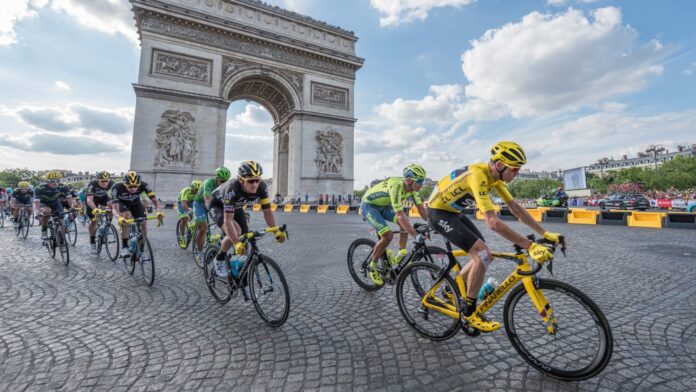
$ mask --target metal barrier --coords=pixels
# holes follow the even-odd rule
[[[501,220],[514,221],[518,220],[516,216],[507,208],[502,208],[499,213],[499,217]]]
[[[696,229],[696,214],[690,213],[673,213],[669,212],[666,216],[664,221],[665,227],[669,228],[686,229]]]
[[[593,225],[597,224],[597,218],[599,214],[599,211],[594,210],[574,209],[570,209],[566,219],[569,224],[586,224]]]
[[[629,211],[600,211],[598,219],[598,223],[602,225],[614,225],[627,226],[627,217],[633,212]]]
[[[347,214],[349,210],[350,207],[347,205],[338,205],[336,208],[336,213],[339,214]]]
[[[543,222],[554,222],[567,223],[567,219],[568,211],[567,209],[546,209],[543,213]]]
[[[294,205],[292,204],[285,204],[283,210],[285,212],[292,212],[294,208]]]
[[[304,204],[300,206],[300,213],[308,213],[310,210],[310,205]]]
[[[327,205],[320,205],[318,206],[317,207],[317,213],[326,214],[328,210],[329,206]]]
[[[633,227],[656,228],[662,228],[662,223],[665,213],[653,212],[644,212],[634,211],[627,219],[628,226]]]

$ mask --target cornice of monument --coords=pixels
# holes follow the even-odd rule
[[[230,101],[219,97],[176,90],[133,83],[132,85],[137,97],[141,97],[157,99],[170,100],[184,103],[197,104],[222,108],[227,109],[232,101]]]
[[[287,36],[239,22],[231,19],[217,16],[190,8],[168,3],[161,0],[130,0],[133,7],[138,33],[142,40],[142,18],[146,14],[166,19],[181,25],[194,25],[209,30],[216,30],[216,34],[232,35],[245,39],[257,40],[268,45],[274,45],[289,50],[295,51],[304,55],[344,64],[349,65],[356,71],[362,67],[364,59],[349,53],[323,46],[298,38]],[[255,4],[259,11],[273,11],[276,7],[254,0],[234,0],[246,6],[251,6]],[[352,33],[349,37],[341,34],[341,38],[348,40],[353,44],[357,39]],[[281,18],[287,13],[294,13],[277,8],[283,11],[272,15]],[[294,18],[288,21],[296,23],[307,23]],[[214,0],[222,1],[226,4],[234,4],[226,0]],[[261,7],[255,3],[264,4],[266,8]],[[321,27],[310,24],[312,28]]]

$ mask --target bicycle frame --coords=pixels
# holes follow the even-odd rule
[[[535,274],[542,268],[540,263],[533,271],[529,265],[527,256],[523,253],[492,252],[493,257],[515,261],[519,265],[486,299],[477,306],[476,312],[483,314],[496,304],[508,291],[521,281],[538,312],[542,317],[549,333],[555,334],[556,320],[551,307],[541,290],[537,289],[535,282]],[[445,270],[441,272],[432,288],[422,297],[421,302],[424,307],[437,311],[453,318],[461,318],[456,306],[435,296],[444,278],[450,271],[454,271],[457,275],[455,282],[457,286],[458,295],[460,299],[467,294],[464,279],[459,275],[460,267],[455,257],[467,256],[467,252],[460,250],[451,250],[451,244],[447,243],[449,263]]]

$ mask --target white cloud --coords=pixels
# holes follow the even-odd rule
[[[120,143],[115,143],[92,137],[84,136],[78,136],[62,135],[50,133],[36,133],[38,134],[23,135],[20,137],[13,137],[6,135],[0,134],[0,145],[27,152],[48,153],[59,155],[91,155],[103,153],[110,153],[117,152],[122,153],[126,151],[126,146]]]
[[[21,123],[42,131],[79,134],[96,134],[94,133],[121,135],[132,131],[134,108],[130,107],[122,108],[108,108],[98,107],[77,103],[71,103],[61,107],[45,106],[22,105],[15,107],[0,106],[0,114],[13,117]]]
[[[54,86],[56,89],[66,91],[70,91],[71,89],[70,85],[62,81],[55,81]]]
[[[566,0],[547,0],[547,4],[553,6],[563,6],[566,2]]]
[[[248,131],[248,129],[259,130],[263,129],[270,133],[270,131],[273,126],[273,120],[270,114],[263,106],[256,104],[248,104],[244,106],[244,111],[235,115],[232,119],[227,122],[227,129],[229,133],[235,130]]]
[[[58,10],[62,11],[74,18],[76,22],[89,28],[113,35],[119,34],[124,36],[134,43],[138,44],[138,38],[129,2],[124,0],[52,0],[52,8]]]
[[[380,26],[391,26],[410,22],[416,20],[426,20],[428,13],[432,8],[443,7],[454,7],[459,8],[465,6],[474,2],[476,0],[370,0],[370,5],[381,13],[380,22]]]
[[[484,117],[477,113],[499,113],[502,109],[515,117],[529,116],[562,109],[573,110],[613,96],[635,92],[641,89],[652,76],[660,74],[664,68],[658,63],[670,51],[655,40],[641,46],[637,41],[638,33],[630,27],[622,25],[622,16],[619,8],[608,7],[595,10],[589,19],[582,11],[572,9],[560,14],[545,14],[533,12],[523,17],[521,21],[507,24],[500,28],[487,31],[483,36],[471,42],[472,48],[462,55],[462,68],[470,83],[465,88],[466,96],[471,100],[481,100],[470,104],[469,112],[460,113],[461,117]],[[475,104],[480,107],[471,108]]]
[[[406,100],[398,98],[393,102],[378,105],[375,110],[381,119],[387,119],[394,122],[404,122],[408,124],[428,122],[432,121],[439,122],[450,122],[452,117],[453,110],[458,104],[463,90],[461,86],[457,85],[430,86],[430,94],[419,100]]]
[[[17,42],[17,38],[15,30],[15,24],[23,19],[33,17],[37,15],[35,8],[39,8],[43,5],[27,0],[13,0],[3,2],[0,8],[0,46],[3,46],[13,44]]]
[[[692,63],[691,63],[689,67],[683,70],[682,73],[687,76],[690,76],[696,72],[696,62]]]

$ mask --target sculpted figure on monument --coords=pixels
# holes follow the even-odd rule
[[[343,136],[336,130],[328,126],[324,131],[318,131],[315,138],[316,144],[316,154],[315,161],[320,175],[323,174],[340,174],[341,172],[343,160],[342,155],[343,145]]]
[[[188,112],[182,112],[178,110],[166,110],[162,115],[156,131],[157,133],[156,141],[157,151],[154,164],[158,166],[193,165],[195,158],[195,153],[196,133],[194,128],[195,120],[193,116]]]

